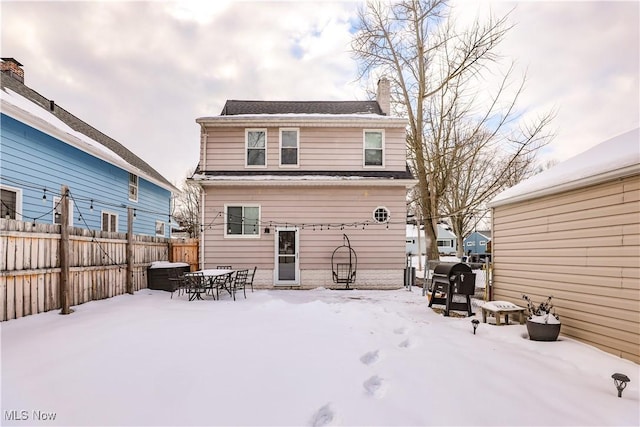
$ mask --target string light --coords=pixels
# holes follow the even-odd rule
[[[92,213],[94,209],[93,204],[93,200],[92,198],[90,202],[90,206],[89,208]]]
[[[46,193],[47,191],[45,187],[43,190],[42,203],[43,205],[46,204],[47,198]]]

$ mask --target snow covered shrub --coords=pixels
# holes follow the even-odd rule
[[[553,305],[552,301],[553,296],[548,296],[546,300],[537,305],[531,300],[529,296],[523,294],[522,297],[527,303],[527,307],[529,312],[528,320],[540,323],[559,323],[559,316],[555,312],[551,312]]]

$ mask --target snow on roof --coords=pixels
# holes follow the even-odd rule
[[[50,135],[70,145],[127,171],[131,172],[172,191],[178,190],[164,178],[151,168],[144,170],[118,154],[102,143],[73,128],[45,108],[8,87],[3,87],[0,91],[0,101],[3,113],[21,120],[25,117],[29,124]],[[131,153],[128,153],[145,166],[144,162]],[[124,147],[124,151],[129,152]]]
[[[401,127],[406,126],[407,122],[405,118],[394,116],[387,116],[368,113],[335,114],[315,113],[291,113],[269,114],[243,114],[231,115],[209,116],[201,117],[196,119],[196,123],[206,123],[211,125],[242,122],[269,122],[269,123],[286,121],[293,122],[330,122],[333,124],[344,123],[348,125],[352,125],[356,122],[384,122],[386,126]]]
[[[194,174],[192,178],[193,180],[212,181],[283,181],[314,181],[318,180],[320,181],[363,180],[380,179],[380,177],[353,176],[334,175],[294,175],[214,175]]]
[[[111,163],[140,171],[114,152],[98,142],[81,133],[74,130],[61,120],[46,110],[19,94],[8,88],[4,90],[0,90],[0,98],[2,101],[12,105],[43,121],[57,129],[79,140],[81,147],[76,147],[96,155]]]
[[[605,141],[586,151],[530,178],[498,194],[490,203],[492,207],[557,193],[598,183],[613,179],[640,173],[640,127]]]

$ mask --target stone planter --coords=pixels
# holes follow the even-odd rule
[[[539,341],[556,341],[559,335],[561,327],[560,323],[555,324],[553,323],[548,323],[548,324],[533,322],[527,319],[526,325],[530,340]]]

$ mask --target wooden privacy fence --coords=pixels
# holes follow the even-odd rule
[[[191,271],[198,270],[199,260],[199,239],[184,239],[173,239],[171,242],[169,256],[169,260],[173,262],[180,262],[189,263]]]
[[[147,287],[147,267],[154,261],[168,261],[172,239],[150,236],[130,235],[126,233],[104,232],[68,227],[69,232],[68,243],[68,305],[77,305],[89,301],[107,298],[142,289]],[[36,224],[14,220],[0,219],[0,320],[7,320],[51,310],[63,308],[61,254],[61,226],[57,224]],[[179,250],[173,257],[174,262],[182,261]],[[196,248],[195,260],[197,260],[197,241],[189,243]],[[132,272],[128,283],[128,271]]]

